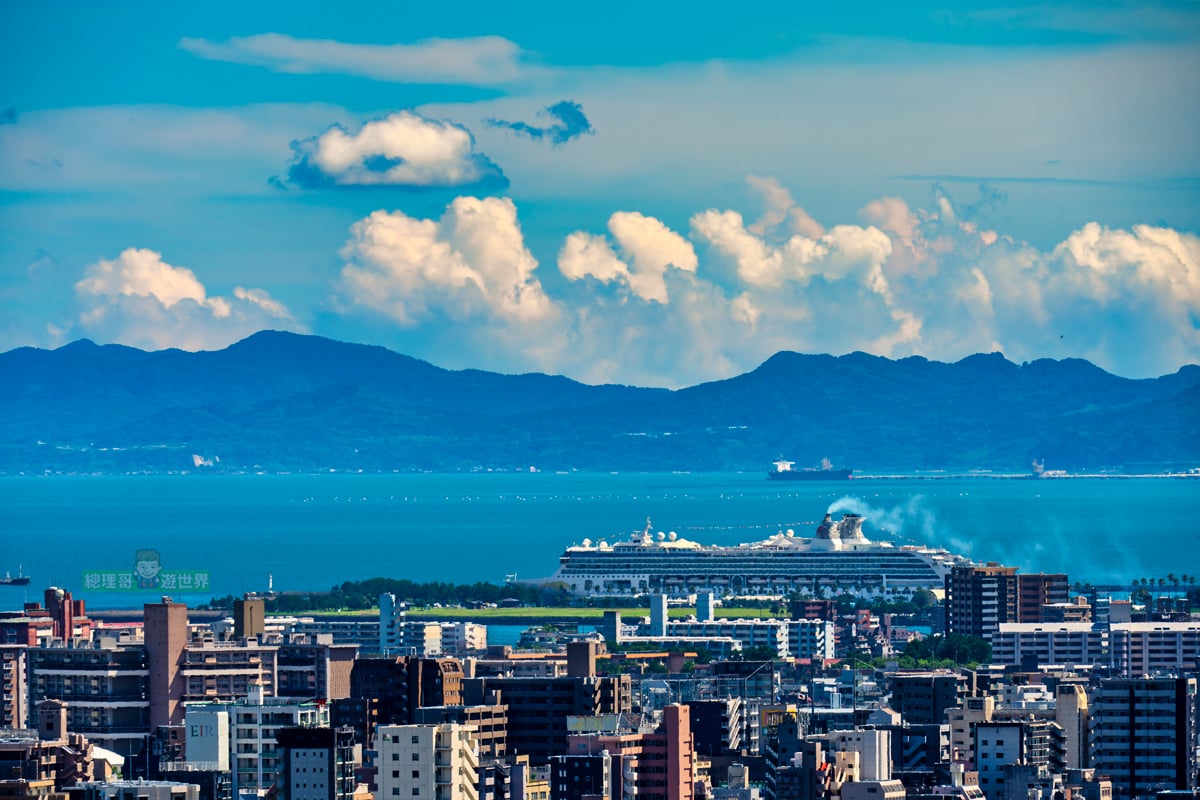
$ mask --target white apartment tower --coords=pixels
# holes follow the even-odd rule
[[[378,725],[376,737],[378,800],[392,800],[397,797],[406,800],[478,800],[478,745],[473,736],[474,726],[451,723],[434,725]]]

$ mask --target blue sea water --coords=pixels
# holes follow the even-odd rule
[[[565,546],[582,541],[624,538],[651,518],[654,528],[701,542],[731,544],[760,539],[787,527],[808,536],[828,508],[864,512],[870,537],[943,546],[974,558],[1018,566],[1024,571],[1064,571],[1073,581],[1124,582],[1134,578],[1200,573],[1200,481],[1176,479],[1114,480],[879,479],[780,485],[759,474],[495,474],[364,475],[184,476],[0,478],[0,572],[21,570],[34,578],[28,588],[0,587],[0,608],[13,608],[52,584],[69,590],[93,607],[136,607],[164,592],[102,592],[83,589],[82,573],[95,570],[132,571],[137,550],[157,549],[164,570],[208,572],[212,584],[206,593],[170,592],[187,603],[267,588],[269,575],[276,591],[326,589],[343,581],[379,576],[460,582],[500,582],[513,573],[521,579],[550,576]]]

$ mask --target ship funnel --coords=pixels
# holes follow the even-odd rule
[[[853,513],[845,513],[838,525],[840,532],[840,538],[844,540],[865,541],[865,537],[861,530],[865,520],[861,515]]]
[[[828,512],[817,529],[815,538],[828,540],[834,538],[834,527],[831,516]]]

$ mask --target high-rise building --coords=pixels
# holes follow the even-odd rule
[[[189,641],[184,647],[179,659],[178,680],[182,688],[182,700],[190,702],[198,701],[231,700],[246,696],[253,687],[258,687],[266,697],[276,696],[278,688],[278,657],[280,646],[274,643],[268,644],[253,638],[233,641]],[[147,647],[149,648],[149,619],[147,619]]]
[[[994,721],[977,723],[974,734],[975,760],[981,788],[990,800],[1019,800],[1006,794],[1012,782],[1007,779],[1005,769],[1011,765],[1034,767],[1046,767],[1049,773],[1060,774],[1065,770],[1064,738],[1062,729],[1054,722],[1030,719],[1023,721]]]
[[[150,704],[149,722],[152,729],[161,726],[182,724],[184,715],[181,703],[186,688],[181,665],[188,638],[188,618],[186,605],[173,602],[169,597],[163,597],[162,602],[144,605],[144,637],[148,674],[148,692]]]
[[[398,602],[394,595],[384,592],[379,598],[379,651],[386,656],[434,657],[442,654],[442,629],[439,623],[422,621],[408,620],[406,603]]]
[[[1087,665],[1108,664],[1110,633],[1106,625],[1088,622],[1040,622],[1036,623],[1001,623],[992,638],[993,663],[1015,666],[1027,665],[1034,668],[1043,665]]]
[[[334,644],[332,634],[320,634],[313,636],[290,636],[278,645],[276,661],[276,696],[331,700],[349,697],[352,670],[359,647],[353,644]]]
[[[787,620],[788,649],[792,658],[807,659],[818,661],[834,658],[836,641],[835,626],[832,621],[811,619]]]
[[[354,732],[348,729],[290,727],[281,729],[275,734],[280,764],[277,780],[280,800],[351,800],[356,790]]]
[[[967,693],[967,676],[947,670],[933,671],[896,672],[886,674],[892,697],[891,707],[902,715],[904,722],[908,724],[943,724],[946,720],[946,710],[958,707]]]
[[[1089,763],[1088,733],[1089,729],[1089,711],[1087,691],[1083,685],[1063,682],[1055,687],[1055,720],[1064,732],[1065,768],[1078,770],[1086,768]]]
[[[0,644],[0,728],[20,729],[24,727],[27,718],[28,692],[26,677],[27,658],[25,653],[28,648],[26,644]]]
[[[1018,621],[1018,584],[1015,567],[1006,567],[990,561],[987,565],[955,566],[945,578],[947,633],[979,636],[990,641],[1001,623]]]
[[[463,676],[461,663],[453,659],[430,659],[413,657],[359,658],[354,661],[350,676],[350,698],[371,706],[368,714],[377,724],[407,724],[415,721],[416,708],[428,706],[454,706],[463,704],[462,684]],[[358,731],[369,740],[373,731]]]
[[[126,757],[142,752],[150,730],[150,711],[152,700],[148,697],[147,650],[139,644],[120,644],[110,639],[102,639],[93,646],[69,646],[63,643],[30,648],[26,651],[28,687],[26,694],[34,703],[47,699],[66,702],[69,730],[85,735],[92,742]]]
[[[1031,623],[1046,621],[1043,615],[1043,606],[1050,605],[1067,604],[1069,597],[1068,575],[1061,574],[1031,573],[1017,575],[1018,604],[1016,622]]]
[[[995,710],[995,698],[990,695],[965,698],[960,707],[947,710],[946,715],[950,730],[951,761],[969,765],[975,762],[975,746],[974,733],[975,727],[979,724],[992,721]]]
[[[611,797],[642,797],[648,800],[691,800],[695,796],[696,770],[694,743],[691,730],[688,706],[675,704],[664,707],[662,724],[653,732],[605,734],[571,734],[567,740],[567,750],[571,755],[597,754],[610,753]]]
[[[247,697],[234,702],[188,703],[186,709],[189,715],[202,711],[201,721],[210,720],[213,712],[227,712],[229,716],[229,746],[233,756],[233,792],[235,796],[250,794],[269,788],[274,781],[279,762],[276,735],[281,729],[300,727],[330,727],[329,707],[325,702],[305,701],[265,696],[261,687],[253,687]]]
[[[630,713],[632,709],[632,688],[629,674],[599,677],[564,676],[551,678],[495,677],[468,679],[465,683],[464,693],[470,702],[480,702],[487,692],[499,692],[501,702],[508,706],[508,749],[510,753],[529,756],[531,763],[538,766],[546,764],[550,756],[562,754],[568,731],[567,717]]]
[[[479,761],[477,745],[468,726],[451,723],[434,725],[379,725],[375,739],[378,798],[417,798],[421,800],[475,800],[478,794],[478,777]]]
[[[1188,674],[1200,670],[1200,621],[1160,622],[1131,622],[1111,624],[1109,634],[1112,667],[1117,674],[1130,678],[1158,674]]]
[[[1164,790],[1196,788],[1197,682],[1195,678],[1142,678],[1107,678],[1101,681],[1091,704],[1091,768],[1111,780],[1115,791],[1125,798],[1142,798]]]
[[[662,637],[667,635],[667,624],[669,616],[668,609],[668,597],[664,594],[653,594],[650,599],[650,621],[648,635],[654,637]]]
[[[415,709],[414,724],[455,723],[472,727],[472,735],[478,743],[478,753],[481,759],[494,760],[507,757],[508,707],[500,701],[498,693],[494,693],[484,698],[485,702],[477,705],[428,706]]]
[[[613,797],[610,784],[611,758],[607,751],[596,754],[551,756],[549,766],[550,800],[609,800]]]
[[[706,757],[716,757],[738,752],[743,748],[744,704],[738,697],[725,699],[689,701],[690,721],[696,753]]]

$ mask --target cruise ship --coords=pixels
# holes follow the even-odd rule
[[[634,532],[629,540],[615,542],[583,540],[582,545],[570,546],[560,558],[560,567],[546,583],[562,583],[576,596],[606,597],[661,593],[681,597],[700,591],[711,591],[718,595],[784,596],[797,591],[826,591],[868,594],[894,590],[903,594],[919,589],[941,589],[952,566],[970,563],[966,558],[942,549],[919,546],[898,546],[885,542],[872,542],[862,533],[863,517],[849,512],[836,521],[828,513],[812,537],[797,537],[793,530],[782,531],[762,541],[732,546],[702,545],[670,533],[652,533],[649,520],[644,530]]]

